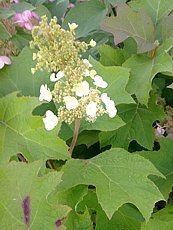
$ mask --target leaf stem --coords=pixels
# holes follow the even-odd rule
[[[75,126],[73,138],[69,149],[70,156],[72,157],[72,155],[77,139],[80,126],[80,119],[79,118],[75,118]]]

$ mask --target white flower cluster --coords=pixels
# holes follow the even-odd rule
[[[110,118],[116,117],[117,111],[114,101],[110,99],[106,92],[101,94],[99,88],[104,89],[108,87],[108,83],[100,76],[97,73],[92,67],[91,63],[86,59],[82,59],[83,66],[85,66],[83,74],[82,81],[73,84],[68,93],[61,95],[61,101],[60,99],[61,104],[64,104],[63,108],[69,113],[74,110],[76,113],[79,109],[79,113],[83,115],[79,117],[81,118],[83,117],[87,120],[93,122],[95,121],[97,117],[107,113]],[[63,120],[61,114],[61,119],[59,119],[59,115],[60,111],[58,109],[58,118],[52,111],[48,110],[44,119],[43,117],[43,121],[47,130],[51,130],[58,124],[58,120]],[[57,73],[53,72],[50,76],[50,81],[55,83],[55,85],[58,83],[64,83],[68,82],[68,78],[62,69],[57,72]],[[47,85],[41,85],[40,89],[40,93],[39,100],[42,101],[44,100],[50,102],[54,97]],[[72,32],[77,28],[77,24],[73,23],[68,25]],[[96,42],[92,39],[89,44],[92,48],[96,45]],[[89,82],[93,82],[91,87],[90,85]]]

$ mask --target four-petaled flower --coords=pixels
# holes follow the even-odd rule
[[[78,101],[75,97],[71,96],[65,96],[64,99],[65,104],[68,111],[69,110],[74,109],[78,107]]]
[[[49,88],[48,89],[47,84],[43,85],[41,85],[40,89],[40,93],[39,100],[41,101],[45,100],[49,102],[52,100],[52,95]]]
[[[102,88],[106,88],[108,86],[107,82],[103,80],[101,76],[97,75],[95,77],[94,75],[94,80],[93,84],[97,86]]]
[[[27,30],[32,30],[33,28],[33,26],[38,25],[38,24],[40,20],[40,18],[36,13],[29,10],[25,10],[24,12],[20,13],[16,13],[13,18],[14,25],[15,24],[16,24],[21,27]]]
[[[88,95],[90,90],[89,87],[89,83],[86,81],[84,81],[79,83],[73,87],[72,92],[75,92],[77,96],[81,97],[84,96]]]
[[[93,118],[96,117],[96,114],[98,110],[96,102],[92,101],[90,101],[88,105],[86,107],[86,114],[91,117]]]
[[[46,112],[46,116],[47,117],[43,118],[43,121],[45,125],[45,129],[49,131],[55,128],[55,127],[58,123],[58,119],[56,115],[54,115],[54,113],[52,111],[48,110]]]

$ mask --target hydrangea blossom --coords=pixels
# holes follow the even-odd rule
[[[103,80],[101,76],[97,75],[95,77],[94,75],[94,80],[93,84],[97,86],[102,88],[106,88],[108,86],[107,82]]]
[[[0,56],[0,69],[1,69],[6,65],[4,64],[9,65],[11,64],[11,62],[10,58],[6,57],[8,56]]]
[[[52,95],[49,88],[48,89],[47,84],[43,85],[41,85],[40,89],[40,93],[39,100],[41,101],[45,100],[49,102],[52,100]]]
[[[46,116],[47,117],[43,118],[43,121],[45,125],[45,129],[49,131],[55,128],[55,127],[58,123],[58,119],[56,115],[53,115],[55,114],[51,111],[49,110],[47,111],[46,112]]]
[[[98,110],[96,102],[92,101],[90,101],[88,105],[86,107],[86,114],[91,117],[94,118],[96,117],[96,114]]]
[[[53,99],[57,108],[57,113],[58,121],[62,122],[63,121],[70,124],[77,119],[84,119],[90,122],[95,122],[98,117],[106,114],[112,118],[118,113],[114,101],[105,93],[101,93],[100,88],[106,88],[108,84],[101,76],[97,75],[96,71],[87,59],[81,59],[81,53],[83,53],[91,46],[97,45],[93,39],[89,44],[75,40],[74,31],[78,25],[74,23],[69,24],[70,31],[66,31],[57,24],[57,20],[55,18],[51,20],[49,25],[46,17],[43,16],[39,26],[34,27],[32,32],[33,40],[30,47],[38,49],[39,46],[39,51],[32,56],[37,62],[36,67],[31,69],[33,73],[38,70],[45,70],[50,73],[50,81],[54,83],[54,89],[50,92],[46,85],[42,85],[40,89],[40,100],[45,100],[49,101]],[[57,40],[52,39],[52,34],[54,34],[55,38],[60,38]],[[47,55],[45,51],[45,48],[50,51]]]
[[[76,93],[77,94],[75,95],[80,97],[88,95],[90,90],[89,87],[89,83],[86,81],[82,81],[84,82],[81,82],[77,84],[73,87],[72,91]]]
[[[63,98],[65,99],[64,100],[67,110],[69,110],[74,109],[78,107],[78,101],[75,97],[71,96],[67,96]]]
[[[21,27],[27,30],[31,30],[30,31],[34,28],[32,27],[39,24],[38,23],[40,19],[38,15],[36,13],[29,10],[25,10],[24,12],[20,13],[16,13],[13,18],[14,25],[15,24],[16,24]]]
[[[59,71],[59,72],[55,74],[56,73],[52,73],[50,76],[50,80],[51,82],[55,82],[59,80],[63,77],[64,77],[64,73],[61,71]]]

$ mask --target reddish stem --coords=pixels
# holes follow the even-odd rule
[[[75,126],[73,138],[69,149],[70,156],[72,157],[72,155],[77,139],[80,125],[80,119],[79,118],[75,118]]]

